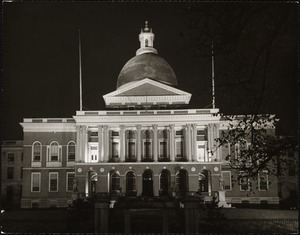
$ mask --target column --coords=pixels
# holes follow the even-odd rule
[[[186,153],[187,159],[190,163],[192,161],[191,156],[191,124],[187,124],[186,131],[185,140],[186,138],[185,144],[186,142]]]
[[[158,125],[154,124],[153,127],[153,154],[154,162],[157,162],[158,160],[158,144],[157,131]]]
[[[103,136],[103,140],[104,154],[104,158],[103,156],[104,162],[107,162],[109,159],[109,130],[107,125],[106,125],[104,126],[103,127],[104,131]]]
[[[141,125],[138,125],[136,126],[137,130],[137,162],[141,162]]]
[[[81,147],[80,149],[81,144],[80,133],[80,126],[76,126],[76,153],[75,162],[77,162],[81,159],[80,154],[80,153]]]
[[[104,160],[104,158],[103,153],[104,155],[103,148],[103,128],[100,124],[98,127],[98,156],[99,156],[98,158],[98,162],[103,162]]]
[[[192,155],[193,155],[192,157],[193,161],[197,161],[197,124],[192,124],[192,129],[193,133],[192,140]]]
[[[120,158],[121,162],[125,162],[125,127],[126,126],[122,125],[120,127]]]
[[[207,140],[208,144],[207,142],[208,150],[208,159],[207,157],[206,161],[210,161],[212,155],[211,153],[213,145],[214,140],[213,139],[213,124],[209,123],[211,124],[208,124],[207,129],[207,136],[208,136]]]
[[[220,148],[218,146],[218,142],[215,140],[219,138],[219,124],[215,123],[214,126],[214,143],[216,151],[215,152],[217,161],[221,161],[221,157]]]
[[[175,131],[174,133],[175,129],[175,125],[173,124],[171,124],[170,127],[170,158],[171,162],[174,162],[175,160]]]
[[[82,129],[82,141],[83,139],[82,144],[83,148],[82,149],[82,160],[85,162],[89,161],[88,160],[88,152],[87,145],[88,139],[87,126],[83,126]]]

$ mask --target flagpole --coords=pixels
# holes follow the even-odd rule
[[[81,56],[81,37],[80,30],[78,30],[79,36],[79,81],[80,85],[79,83],[80,87],[80,111],[82,111],[82,71]]]

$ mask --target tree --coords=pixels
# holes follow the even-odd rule
[[[223,157],[228,163],[231,168],[238,170],[243,173],[238,177],[256,177],[261,172],[266,169],[268,173],[278,176],[281,176],[288,167],[295,164],[296,158],[287,158],[287,152],[296,150],[296,144],[295,138],[283,136],[277,136],[275,132],[275,127],[279,120],[275,118],[275,115],[244,115],[240,116],[223,116],[222,124],[228,128],[222,131],[220,138],[216,140],[218,144],[217,148],[231,148],[227,155]]]
[[[277,118],[273,115],[260,115],[260,113],[281,113],[287,105],[286,101],[292,94],[296,101],[297,90],[292,88],[297,86],[297,6],[293,4],[239,3],[223,3],[219,4],[209,3],[194,3],[186,6],[186,22],[187,28],[183,34],[187,39],[187,47],[192,56],[210,59],[213,53],[215,60],[215,82],[217,107],[221,107],[224,114],[221,121],[226,124],[227,128],[218,139],[218,148],[231,148],[231,153],[226,156],[228,164],[233,168],[243,172],[240,177],[255,177],[263,170],[276,175],[281,175],[284,168],[294,163],[286,158],[286,152],[291,149],[295,152],[296,140],[287,136],[284,128],[282,132],[285,136],[277,136],[274,129],[280,126]],[[293,109],[289,108],[290,115],[296,120],[296,102]],[[242,115],[229,116],[230,113]],[[287,93],[291,90],[295,93]],[[296,133],[295,127],[292,133]],[[286,91],[282,91],[287,87]]]

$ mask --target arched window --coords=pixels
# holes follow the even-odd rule
[[[42,146],[40,142],[34,142],[33,146],[32,157],[32,161],[35,162],[40,162],[41,160],[42,150]]]
[[[162,171],[159,178],[160,186],[160,195],[163,196],[168,196],[170,193],[170,172],[167,170],[162,170]]]
[[[126,175],[126,195],[131,196],[135,196],[136,194],[136,181],[135,183],[136,177],[134,172],[128,172]]]
[[[73,142],[69,142],[67,149],[68,161],[72,161],[71,162],[75,161],[75,152],[76,146],[75,142],[71,141]]]
[[[116,192],[120,190],[120,174],[119,176],[118,172],[113,171],[112,173],[111,171],[111,192],[115,193]]]
[[[148,47],[148,39],[146,39],[145,42],[145,47]]]
[[[181,195],[181,196],[185,195],[185,194],[188,190],[188,174],[186,170],[180,170],[176,175],[176,187],[177,193],[178,191]]]
[[[48,159],[52,162],[53,161],[59,161],[59,146],[57,142],[52,142],[50,145],[50,159]]]
[[[198,177],[199,183],[199,192],[208,192],[209,179],[209,175],[207,170],[202,170],[199,174],[199,179]]]
[[[143,180],[143,191],[142,195],[145,196],[153,196],[153,181],[152,172],[150,170],[146,170],[143,174],[142,176]]]

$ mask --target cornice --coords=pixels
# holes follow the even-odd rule
[[[76,124],[74,123],[41,123],[27,122],[23,122],[19,124],[23,127],[23,131],[26,132],[76,132]]]
[[[209,123],[216,123],[220,121],[220,116],[216,115],[217,116],[209,115],[203,115],[196,114],[192,115],[117,115],[95,116],[73,116],[76,121],[77,125],[88,125],[92,124],[99,125],[110,124],[114,125],[114,124],[118,125],[135,124],[156,124],[160,125],[179,124],[186,124],[190,123],[191,124],[196,123],[201,125]]]

